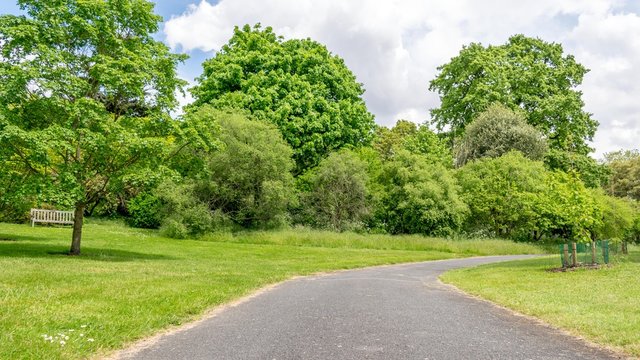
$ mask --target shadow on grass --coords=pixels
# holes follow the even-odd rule
[[[5,233],[0,233],[0,242],[6,242],[29,241],[49,241],[50,239],[43,236],[29,235],[20,235]]]
[[[84,247],[80,256],[68,256],[69,248],[65,246],[12,242],[8,242],[4,243],[0,242],[0,258],[6,257],[29,258],[50,258],[86,260],[112,262],[123,262],[143,260],[174,260],[178,258],[169,256],[154,254],[148,254],[121,250]]]

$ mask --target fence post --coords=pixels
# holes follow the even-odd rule
[[[593,241],[591,243],[591,264],[594,265],[596,264],[596,243],[597,242]]]
[[[563,244],[563,267],[569,267],[569,257],[568,248],[568,244]]]
[[[573,267],[577,267],[577,244],[574,242],[571,243],[572,247],[572,265]]]
[[[607,240],[606,240],[602,242],[602,246],[603,258],[605,264],[608,264],[609,262],[609,245]]]

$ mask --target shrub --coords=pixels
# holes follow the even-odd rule
[[[127,220],[129,224],[134,227],[145,228],[157,228],[161,225],[162,219],[161,209],[162,205],[160,199],[152,194],[144,192],[138,195],[129,201],[128,208],[129,216]]]
[[[167,236],[176,238],[197,237],[214,230],[217,224],[212,213],[206,204],[202,202],[197,198],[194,190],[195,186],[193,182],[177,183],[167,180],[156,189],[155,194],[161,203],[161,210],[162,224],[161,231]]]
[[[352,150],[344,150],[331,154],[328,158],[323,160],[317,168],[307,173],[301,181],[306,182],[305,187],[310,190],[302,195],[302,210],[307,214],[306,219],[310,225],[320,228],[341,231],[362,229],[365,218],[369,215],[367,183],[369,182],[366,170],[366,165]]]
[[[466,226],[468,231],[488,231],[494,236],[513,237],[519,232],[533,230],[532,221],[536,197],[544,191],[545,174],[546,170],[541,162],[528,160],[520,152],[512,152],[494,159],[488,158],[468,163],[457,171],[456,175],[462,190],[462,198],[469,207],[471,214],[468,219]]]
[[[460,229],[469,209],[460,198],[458,194],[458,185],[450,170],[440,165],[432,165],[427,157],[417,154],[413,154],[406,150],[400,150],[393,158],[384,165],[379,180],[384,188],[384,193],[381,206],[376,215],[390,233],[419,233],[429,235],[448,235]]]
[[[595,189],[591,191],[596,203],[600,210],[602,217],[598,227],[594,230],[594,237],[600,240],[626,240],[634,237],[632,236],[634,222],[637,214],[632,202],[628,199],[622,199],[606,195],[602,189]]]
[[[207,176],[195,182],[194,193],[198,200],[207,204],[211,211],[219,210],[237,225],[248,228],[271,228],[281,226],[287,223],[287,209],[296,201],[293,177],[291,173],[294,166],[291,149],[275,126],[255,120],[251,120],[240,114],[218,112],[215,120],[221,129],[220,138],[222,149],[211,154],[207,160]]]

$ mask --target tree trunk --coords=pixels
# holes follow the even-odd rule
[[[81,245],[82,232],[84,212],[86,204],[82,203],[77,203],[75,208],[73,229],[71,246],[69,254],[72,255],[80,255]]]

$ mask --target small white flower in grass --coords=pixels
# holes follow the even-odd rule
[[[67,340],[69,339],[69,336],[64,336],[64,339]]]
[[[79,334],[80,337],[84,337],[84,334],[82,333]]]
[[[81,325],[80,327],[82,328],[86,328],[88,326],[86,325]]]
[[[69,329],[68,332],[73,332],[76,330],[73,329]]]
[[[60,340],[60,344],[63,346],[67,343],[63,340]]]
[[[87,341],[90,342],[94,342],[94,339],[92,338],[88,338]]]

